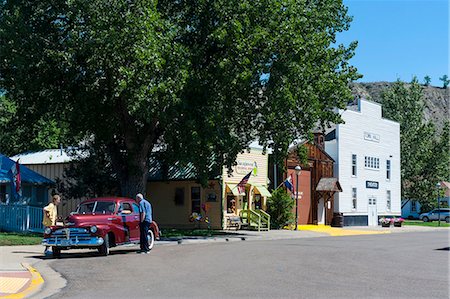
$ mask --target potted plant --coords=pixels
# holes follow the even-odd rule
[[[404,222],[404,219],[402,218],[394,218],[393,221],[394,226],[397,227],[401,227],[403,222]]]
[[[390,227],[392,220],[389,218],[382,217],[379,221],[380,222],[382,227]]]

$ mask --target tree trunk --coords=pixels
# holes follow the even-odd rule
[[[111,144],[108,147],[111,157],[113,170],[117,175],[120,185],[120,190],[121,196],[132,198],[135,198],[138,193],[142,193],[145,197],[148,172],[148,157],[149,153],[153,147],[153,139],[151,134],[143,138],[143,142],[135,143],[137,142],[125,142],[125,146],[126,150],[123,150],[123,146],[120,146],[116,143]]]

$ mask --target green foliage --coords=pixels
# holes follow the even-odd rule
[[[295,202],[292,198],[287,192],[284,188],[279,188],[272,192],[272,196],[268,198],[267,203],[267,211],[271,217],[271,226],[276,229],[284,228],[284,226],[292,224],[295,218],[293,213]]]
[[[445,89],[447,88],[449,83],[450,83],[450,80],[449,80],[447,75],[444,75],[440,78],[438,79],[441,80],[443,83],[443,88]]]
[[[64,144],[73,144],[84,139],[94,140],[107,154],[123,195],[133,196],[145,189],[148,156],[155,146],[163,150],[169,163],[177,160],[194,162],[200,182],[206,182],[209,158],[214,157],[216,164],[231,167],[237,154],[245,150],[251,141],[258,139],[263,145],[279,149],[281,159],[292,141],[306,136],[316,123],[341,122],[333,107],[344,108],[351,95],[348,83],[360,77],[348,61],[354,54],[356,42],[347,47],[335,44],[337,33],[348,29],[351,20],[342,1],[306,1],[302,0],[274,1],[229,0],[185,2],[141,0],[136,1],[84,0],[64,1],[0,1],[0,86],[17,109],[16,115],[27,120],[27,125],[20,123],[19,146],[39,135],[37,146],[48,146],[63,137]],[[36,131],[42,121],[51,123],[47,132]],[[262,82],[262,74],[269,78]],[[41,142],[44,136],[49,143]]]
[[[118,189],[119,183],[116,174],[113,172],[111,160],[105,151],[105,147],[98,147],[97,145],[91,144],[86,150],[76,149],[69,153],[76,161],[64,169],[63,176],[64,180],[57,180],[57,190],[67,198],[79,198],[86,197],[90,198],[95,197],[116,195],[120,193]]]
[[[424,104],[422,98],[422,88],[415,77],[409,86],[402,82],[398,81],[382,95],[383,101],[383,109],[384,117],[391,119],[400,123],[402,197],[409,199],[414,199],[419,201],[424,210],[434,207],[436,201],[435,184],[439,181],[448,179],[449,167],[449,127],[448,123],[446,124],[441,137],[437,140],[434,136],[436,132],[432,123],[423,121]]]
[[[429,86],[431,82],[431,77],[427,75],[424,77],[424,84],[425,86]]]

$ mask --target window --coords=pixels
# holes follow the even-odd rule
[[[191,195],[192,209],[192,213],[200,213],[201,211],[201,206],[200,201],[201,203],[200,191],[200,187],[191,187]]]
[[[391,160],[387,160],[386,163],[386,179],[389,180],[390,180],[391,176]]]
[[[131,212],[132,212],[132,208],[130,204],[131,203],[121,203],[119,209],[119,213],[121,213],[125,210],[127,210]]]
[[[184,205],[184,197],[185,189],[183,188],[176,188],[175,191],[175,200],[174,198],[175,205],[180,206]]]
[[[6,185],[0,185],[0,202],[6,203],[6,194],[7,196],[6,189]]]
[[[98,201],[94,211],[95,213],[104,214],[110,214],[114,213],[115,209],[115,203],[113,202],[106,202]]]
[[[365,156],[365,168],[377,170],[380,168],[379,162],[379,158],[373,157]]]
[[[391,191],[389,190],[387,190],[386,195],[386,208],[389,212],[391,209]]]
[[[357,174],[357,156],[356,154],[352,154],[352,176],[356,176]]]
[[[411,212],[416,212],[417,210],[417,202],[413,200],[411,202]]]
[[[355,210],[356,210],[357,206],[357,188],[352,188],[352,209]]]

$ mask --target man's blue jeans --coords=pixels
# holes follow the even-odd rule
[[[150,222],[146,221],[144,221],[140,223],[140,245],[141,251],[150,251],[148,239],[147,237],[148,231],[150,227]]]

